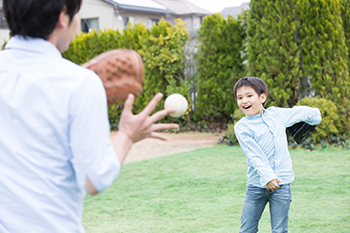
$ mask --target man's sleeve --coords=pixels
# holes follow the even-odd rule
[[[241,147],[248,160],[251,164],[257,171],[260,176],[260,183],[263,187],[271,180],[277,179],[276,175],[270,166],[269,162],[266,155],[259,145],[255,141],[245,126],[241,123],[237,123],[234,127],[235,133]]]
[[[305,122],[310,125],[317,125],[321,123],[322,119],[320,111],[318,108],[314,108],[306,106],[295,106],[292,108],[276,108],[280,116],[281,120],[285,126],[286,127],[292,126],[296,123],[301,122]]]
[[[88,76],[72,99],[70,112],[71,112],[70,120],[69,137],[70,146],[72,157],[71,162],[76,174],[77,183],[80,188],[86,190],[86,177],[88,177],[96,189],[101,192],[111,185],[118,176],[121,168],[120,162],[116,155],[113,147],[109,138],[110,132],[110,127],[108,119],[108,111],[105,91],[102,83],[96,75],[89,71]]]

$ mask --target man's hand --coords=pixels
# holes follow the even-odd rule
[[[278,183],[282,183],[282,181],[277,179],[273,180],[270,181],[266,184],[267,190],[272,191],[276,190],[281,187],[279,185]]]
[[[92,69],[93,66],[97,65],[98,61],[99,60],[93,59],[91,59],[91,60],[81,65],[83,67],[88,69]]]
[[[179,127],[178,124],[173,123],[169,124],[165,124],[161,123],[156,124],[154,123],[158,121],[169,114],[175,112],[175,109],[171,109],[163,110],[157,112],[150,116],[150,115],[155,108],[158,102],[162,99],[163,95],[161,93],[157,93],[145,108],[137,115],[132,115],[132,106],[134,102],[134,96],[130,93],[125,103],[124,109],[121,115],[119,126],[118,134],[125,134],[134,143],[146,138],[153,138],[157,139],[166,140],[166,138],[160,134],[155,132],[157,131],[167,129],[176,129]]]
[[[143,111],[136,115],[133,115],[132,111],[132,107],[134,102],[134,96],[131,94],[129,94],[124,106],[119,123],[119,129],[113,143],[117,156],[119,159],[121,164],[123,164],[125,158],[132,144],[146,138],[153,138],[167,141],[167,138],[160,134],[155,131],[167,129],[176,129],[179,127],[178,124],[172,123],[171,124],[155,123],[167,115],[176,111],[175,109],[162,110],[150,115],[155,108],[158,102],[162,99],[163,95],[161,93],[157,93],[153,98],[143,110]]]
[[[170,124],[164,124],[160,123],[156,124],[154,123],[171,113],[175,112],[177,110],[173,109],[161,110],[150,116],[150,115],[155,108],[157,104],[163,96],[160,92],[154,96],[154,97],[149,103],[143,110],[142,112],[136,115],[133,115],[132,110],[132,106],[134,102],[134,96],[131,94],[129,94],[124,107],[119,123],[119,128],[118,132],[115,137],[113,145],[117,156],[121,164],[122,165],[126,156],[132,145],[134,143],[146,138],[152,138],[164,140],[168,139],[155,131],[167,129],[176,129],[180,126],[174,123]],[[88,177],[87,178],[87,193],[91,195],[97,194],[98,192]]]

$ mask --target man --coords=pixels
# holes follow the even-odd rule
[[[86,192],[93,195],[106,189],[117,177],[126,155],[133,143],[148,137],[165,140],[163,136],[154,131],[177,128],[178,124],[153,124],[159,120],[175,110],[163,110],[149,116],[162,96],[158,93],[139,115],[132,115],[133,95],[129,95],[120,119],[119,130],[112,145],[109,139],[109,127],[106,95],[101,81],[93,72],[63,59],[61,55],[68,47],[75,33],[79,20],[78,14],[82,0],[3,0],[3,6],[12,36],[4,51],[0,52],[0,227],[0,233],[19,232],[33,233],[48,232],[85,232],[81,223],[84,196]]]

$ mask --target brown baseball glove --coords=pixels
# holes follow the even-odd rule
[[[144,81],[144,72],[142,59],[140,55],[133,50],[123,49],[115,49],[103,53],[95,57],[88,62],[82,65],[82,66],[87,68],[93,71],[100,77],[102,81],[107,95],[108,105],[111,105],[115,103],[125,101],[129,93],[132,93],[135,97],[140,95],[142,92],[142,84]]]

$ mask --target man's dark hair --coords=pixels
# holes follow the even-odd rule
[[[10,36],[18,35],[47,39],[48,35],[50,35],[54,29],[59,15],[65,5],[67,8],[66,12],[69,16],[71,21],[75,14],[79,11],[81,6],[82,0],[3,0],[3,7],[5,12],[5,16],[7,20],[10,30]]]
[[[248,86],[254,89],[256,93],[260,96],[261,94],[265,93],[267,98],[268,92],[268,87],[265,82],[261,79],[256,77],[243,77],[237,81],[233,89],[234,96],[236,101],[237,101],[237,90],[242,87],[244,86]],[[265,105],[265,102],[262,104]]]

